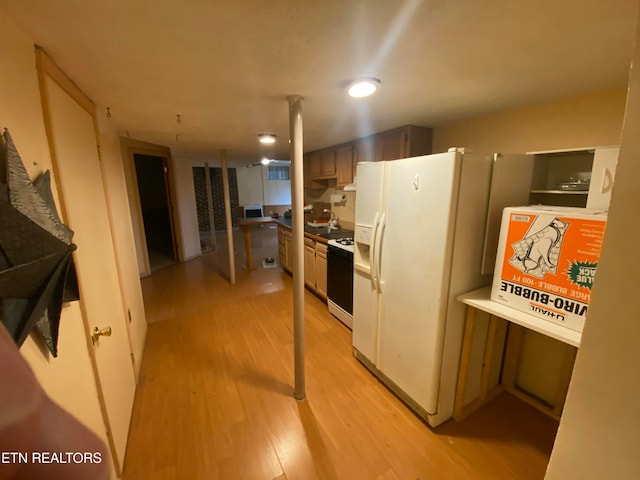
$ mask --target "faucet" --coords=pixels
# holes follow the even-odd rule
[[[328,229],[329,233],[332,229],[338,229],[338,222],[339,218],[335,216],[334,212],[324,208],[323,213],[330,213],[330,219],[328,223]]]

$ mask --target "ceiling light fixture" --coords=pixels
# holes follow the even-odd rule
[[[262,157],[261,164],[264,165],[268,165],[273,161],[265,157],[263,159]]]
[[[276,140],[276,135],[272,134],[264,133],[259,133],[258,136],[259,142],[263,144],[274,144]]]
[[[354,98],[360,98],[369,96],[376,92],[377,89],[381,87],[381,82],[379,79],[372,77],[364,77],[356,79],[349,83],[347,90],[348,95]]]

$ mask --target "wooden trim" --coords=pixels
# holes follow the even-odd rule
[[[211,249],[215,251],[217,248],[217,241],[215,233],[215,220],[214,215],[213,196],[210,175],[209,163],[205,161],[204,165],[205,177],[205,185],[207,194],[207,198],[208,216],[210,227],[210,235]]]
[[[464,395],[466,387],[469,366],[472,348],[473,339],[476,323],[477,309],[471,307],[467,307],[466,318],[462,349],[454,404],[454,413],[453,415],[456,420],[460,420],[464,415]]]
[[[509,393],[515,396],[531,406],[555,419],[559,421],[560,419],[560,415],[556,414],[553,409],[543,402],[516,387],[510,387],[504,386],[505,390]]]
[[[51,58],[42,47],[35,45],[36,63],[40,80],[40,73],[47,76],[57,83],[58,85],[95,119],[95,105],[91,100],[66,74]],[[41,84],[41,91],[43,90]],[[48,96],[45,98],[48,100]]]
[[[162,161],[164,173],[165,187],[165,194],[168,203],[170,219],[170,226],[173,244],[174,259],[180,262],[184,261],[184,253],[181,240],[181,231],[177,208],[177,199],[175,193],[175,176],[173,175],[173,171],[171,157],[163,157]]]
[[[131,209],[132,225],[139,241],[136,244],[136,249],[141,249],[140,254],[142,258],[143,269],[140,273],[141,277],[147,276],[151,273],[148,249],[145,235],[141,203],[139,193],[139,188],[135,168],[134,153],[134,149],[123,144],[123,140],[121,137],[121,149],[123,152],[123,156],[125,176]]]
[[[557,389],[554,403],[553,412],[559,418],[563,410],[571,379],[577,353],[577,348],[570,345],[565,345],[565,353]]]
[[[505,390],[502,385],[499,384],[495,386],[484,395],[484,397],[479,397],[472,401],[468,404],[463,406],[459,416],[454,415],[454,419],[458,421],[462,420],[492,400]]]
[[[60,174],[53,136],[49,93],[47,85],[47,78],[51,79],[58,85],[85,110],[91,115],[95,129],[96,122],[95,111],[95,105],[77,86],[53,61],[40,46],[35,47],[36,66],[40,91],[45,130],[50,151],[54,181],[59,187],[63,184]],[[109,416],[105,401],[96,358],[90,339],[91,328],[89,323],[84,296],[81,292],[79,303],[85,334],[85,343],[94,376],[98,398],[114,468],[118,477],[122,477],[122,472],[110,426]],[[60,215],[63,220],[69,216],[62,188],[58,188],[58,199],[60,203]],[[109,226],[113,244],[113,234],[111,223]],[[82,291],[82,282],[79,282],[79,287]],[[110,212],[106,197],[107,211]],[[102,165],[100,161],[100,170],[102,174]],[[132,364],[133,371],[135,379],[135,369]],[[127,323],[123,316],[123,323]],[[103,186],[104,190],[104,179],[102,179]]]
[[[460,363],[454,405],[453,417],[459,421],[490,400],[502,391],[506,391],[553,418],[559,420],[564,406],[574,365],[577,352],[577,348],[569,344],[563,344],[565,348],[565,354],[555,395],[553,405],[548,404],[517,387],[516,382],[526,328],[520,325],[507,320],[486,310],[467,304],[467,311]],[[485,340],[481,373],[479,396],[464,406],[464,397],[468,376],[476,323],[476,316],[479,309],[489,314],[489,324]],[[507,322],[507,330],[503,356],[501,377],[498,384],[490,389],[489,385],[492,369],[495,363],[496,344],[498,337],[498,329],[500,320]]]
[[[184,251],[182,243],[182,230],[177,205],[178,205],[176,192],[177,188],[174,171],[174,162],[169,149],[169,154],[163,158],[167,169],[166,176],[168,193],[167,198],[169,205],[170,216],[172,225],[172,232],[174,236],[175,248],[177,255],[176,261],[180,262],[184,262]]]
[[[36,66],[40,91],[41,105],[43,113],[45,130],[51,158],[52,162],[52,173],[56,185],[62,185],[59,172],[55,146],[53,140],[53,131],[51,123],[51,114],[49,106],[50,99],[46,81],[47,77],[51,78],[50,69],[58,73],[58,68],[40,47],[36,46],[35,52],[36,56]],[[60,204],[60,216],[64,223],[68,223],[67,216],[67,208],[65,199],[61,191],[58,194],[58,200]]]
[[[224,200],[227,234],[227,238],[229,257],[229,266],[230,270],[229,275],[229,280],[231,284],[235,284],[236,280],[236,271],[234,250],[232,224],[230,192],[226,150],[220,150],[220,158],[222,175]],[[250,242],[247,246],[247,261],[249,269],[251,268],[250,262],[252,261],[251,256],[250,234],[248,232],[248,226],[245,231],[245,242]]]
[[[499,318],[493,315],[489,314],[489,325],[486,336],[481,373],[481,380],[480,389],[478,397],[465,406],[464,399],[475,331],[478,309],[467,305],[467,312],[464,335],[458,379],[454,404],[454,412],[453,416],[457,421],[461,420],[496,396],[503,391],[503,387],[499,384],[489,389],[488,385],[495,348],[495,344]]]
[[[145,233],[136,172],[134,154],[154,156],[163,158],[167,165],[168,187],[167,201],[168,201],[176,251],[176,261],[181,262],[185,261],[182,240],[182,232],[179,212],[177,207],[176,184],[173,165],[173,160],[170,148],[168,147],[126,137],[120,137],[121,147],[124,153],[123,159],[128,165],[128,174],[127,179],[130,198],[135,210],[135,215],[132,214],[132,222],[140,239],[145,272],[140,272],[142,277],[148,275],[151,271]]]
[[[509,323],[507,333],[506,348],[504,357],[502,377],[501,383],[508,389],[514,389],[522,347],[525,328],[516,324]]]
[[[487,334],[483,363],[482,368],[481,381],[480,398],[484,399],[487,393],[489,377],[491,370],[491,366],[493,357],[498,320],[496,316],[489,314],[489,326]]]

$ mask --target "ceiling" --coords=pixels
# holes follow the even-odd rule
[[[97,105],[99,116],[111,112],[110,120],[122,135],[171,147],[175,158],[217,160],[221,148],[235,164],[254,163],[263,156],[287,160],[289,123],[287,95],[302,95],[305,152],[406,124],[437,126],[453,120],[562,97],[627,85],[639,0],[325,0],[321,1],[301,0],[112,0],[97,2],[82,0],[0,0],[0,8],[46,51]],[[383,88],[370,99],[349,100],[344,91],[346,81],[363,75],[381,78]],[[257,133],[270,131],[279,137],[274,148],[259,147]]]

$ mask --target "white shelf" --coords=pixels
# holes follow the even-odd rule
[[[555,339],[572,346],[579,347],[581,338],[581,333],[551,322],[541,319],[529,314],[490,300],[491,286],[487,286],[477,290],[469,292],[458,297],[458,300],[468,305],[524,327]]]
[[[530,193],[535,194],[553,194],[574,195],[588,195],[588,190],[550,190],[540,189],[530,190]]]

